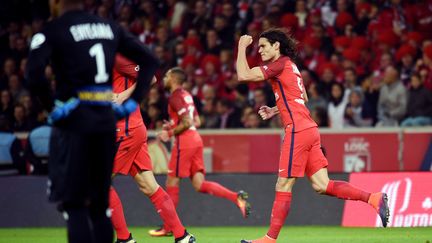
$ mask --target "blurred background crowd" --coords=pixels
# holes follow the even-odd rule
[[[261,105],[275,106],[274,96],[269,83],[246,84],[237,82],[235,68],[237,41],[240,35],[247,34],[253,36],[254,42],[248,49],[249,66],[261,65],[257,43],[260,32],[273,27],[286,27],[298,41],[299,54],[295,61],[300,69],[309,98],[307,105],[313,118],[319,126],[340,129],[348,127],[399,126],[423,126],[432,124],[432,0],[380,0],[376,1],[354,0],[206,0],[158,0],[85,0],[85,10],[116,22],[135,35],[155,53],[162,63],[156,75],[159,82],[152,88],[141,105],[143,118],[148,129],[159,129],[167,115],[167,94],[163,87],[162,77],[170,67],[179,66],[186,70],[188,79],[184,86],[193,96],[202,121],[202,128],[270,128],[282,126],[279,118],[263,122],[256,113]],[[45,123],[47,112],[41,110],[25,88],[24,71],[27,59],[29,45],[32,35],[40,31],[49,19],[48,0],[12,0],[2,2],[0,9],[0,127],[2,131],[25,132]],[[45,73],[55,88],[55,78],[49,66]]]

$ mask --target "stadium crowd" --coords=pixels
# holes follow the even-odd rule
[[[243,84],[237,81],[235,66],[237,42],[239,36],[246,33],[252,36],[254,40],[247,57],[251,66],[259,65],[261,61],[258,51],[258,37],[261,32],[272,27],[284,27],[290,30],[299,42],[299,51],[297,60],[309,98],[307,105],[318,126],[339,129],[347,127],[397,126],[419,126],[432,125],[432,0],[407,1],[401,0],[366,1],[362,0],[239,0],[235,1],[199,0],[166,0],[162,1],[142,0],[85,0],[85,8],[94,14],[116,21],[131,32],[152,49],[161,62],[157,77],[158,81],[141,105],[143,118],[148,129],[159,129],[167,117],[167,105],[166,92],[162,88],[162,76],[170,67],[179,66],[186,70],[189,79],[183,87],[191,92],[203,122],[201,128],[260,128],[281,126],[280,120],[262,121],[257,114],[259,107],[266,104],[270,106],[276,103],[269,83]],[[31,37],[40,30],[49,18],[46,1],[28,1],[29,13],[10,13],[13,17],[2,20],[0,28],[0,86],[1,94],[0,129],[17,132],[26,131],[45,123],[47,115],[31,97],[25,87],[24,73]],[[55,88],[55,79],[49,66],[45,73]]]

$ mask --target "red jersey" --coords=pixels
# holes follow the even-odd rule
[[[171,119],[171,124],[175,124],[174,126],[180,123],[182,116],[189,116],[193,121],[195,116],[198,116],[193,100],[192,96],[188,92],[181,88],[174,90],[169,99],[168,110],[169,115]],[[184,131],[179,135],[176,136],[175,145],[173,145],[180,149],[200,147],[203,146],[202,140],[194,125],[192,125],[189,129]]]
[[[136,82],[137,74],[139,70],[139,66],[133,63],[127,59],[120,55],[117,55],[113,72],[113,93],[120,93],[126,90],[132,86]],[[136,111],[132,113],[124,119],[118,121],[116,125],[117,129],[117,136],[120,137],[124,136],[128,136],[128,130],[134,128],[138,127],[144,124],[142,118],[139,107],[137,107]]]
[[[275,61],[261,66],[260,67],[266,79],[270,80],[276,100],[276,104],[281,115],[284,126],[286,129],[292,126],[292,132],[298,132],[313,127],[318,127],[311,117],[308,109],[305,105],[305,101],[303,95],[304,87],[301,75],[296,65],[286,56],[282,56]]]

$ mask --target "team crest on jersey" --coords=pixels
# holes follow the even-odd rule
[[[268,70],[268,66],[266,65],[264,65],[263,68],[264,70]]]
[[[45,35],[41,33],[38,33],[34,35],[31,41],[30,48],[31,50],[39,48],[45,41],[46,39]]]
[[[274,93],[276,101],[277,100],[279,99],[279,95],[276,93]]]
[[[189,104],[193,103],[193,99],[192,96],[185,96],[184,99],[185,102]]]

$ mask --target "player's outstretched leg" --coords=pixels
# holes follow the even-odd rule
[[[389,210],[387,202],[387,194],[379,192],[375,193],[370,193],[362,190],[345,181],[330,180],[328,177],[327,168],[322,168],[317,172],[310,177],[312,183],[312,187],[320,194],[324,194],[346,200],[356,200],[365,202],[372,206],[377,212],[381,218],[384,227],[386,227],[388,222],[389,216]]]
[[[245,218],[249,217],[251,210],[251,206],[249,202],[247,200],[249,196],[248,193],[242,190],[241,189],[238,193],[237,191],[237,199],[236,204],[240,210],[244,218]]]
[[[168,175],[166,185],[166,191],[172,200],[174,204],[175,208],[177,208],[179,201],[179,184],[180,178],[175,177]],[[168,228],[169,227],[165,224],[160,227],[156,229],[153,229],[148,231],[149,235],[155,237],[159,237],[172,236],[172,231]]]
[[[246,218],[250,215],[251,208],[250,204],[247,200],[249,194],[244,191],[234,192],[221,185],[218,183],[210,181],[206,181],[203,173],[199,172],[195,173],[192,179],[192,183],[195,189],[200,192],[227,199],[233,202],[239,208],[241,212],[243,217]]]
[[[195,238],[190,234],[186,231],[179,218],[172,200],[162,187],[160,187],[156,181],[152,172],[150,171],[143,171],[134,176],[134,179],[137,183],[140,189],[144,194],[148,196],[162,219],[169,229],[171,229],[175,238],[175,242],[184,243],[195,242]]]
[[[182,224],[179,219],[173,203],[171,199],[165,191],[160,187],[159,187],[155,193],[150,196],[150,199],[157,210],[162,219],[169,229],[171,229],[175,238],[175,243],[193,243],[196,241],[194,236],[187,232]]]
[[[275,243],[277,238],[288,214],[289,214],[292,197],[291,191],[295,182],[295,178],[287,178],[279,177],[276,186],[276,192],[272,210],[269,230],[265,236],[259,239],[251,240],[242,240],[241,243]]]
[[[133,238],[131,233],[128,230],[125,218],[121,201],[117,193],[113,187],[110,187],[109,196],[109,206],[111,210],[112,216],[111,214],[111,219],[117,238],[116,243],[136,243],[136,242]]]
[[[388,204],[388,198],[386,193],[378,192],[376,193],[371,193],[368,202],[377,212],[380,216],[383,227],[387,227],[387,225],[389,221],[389,216],[390,216]]]

